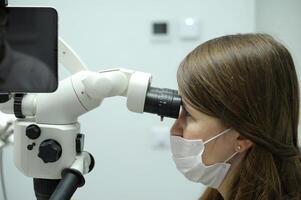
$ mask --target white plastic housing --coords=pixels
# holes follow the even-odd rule
[[[74,169],[82,173],[82,174],[86,174],[90,172],[89,171],[90,165],[92,161],[90,156],[89,153],[85,152],[83,152],[79,155],[77,155],[73,164],[73,165],[69,168]]]
[[[146,96],[148,88],[151,82],[151,74],[147,73],[139,72],[134,72],[131,77],[128,85],[127,96],[127,106],[130,111],[138,113],[143,113]]]
[[[118,96],[122,95],[127,88],[128,82],[127,76],[119,70],[111,70],[113,71],[93,72],[87,71],[83,71],[72,76],[72,82],[74,90],[76,93],[79,100],[84,108],[88,111],[92,110],[100,105],[104,98],[114,96]]]
[[[75,160],[76,156],[76,137],[80,130],[80,126],[78,123],[67,125],[56,125],[48,126],[50,125],[37,124],[41,129],[41,136],[34,140],[29,139],[26,135],[26,127],[35,123],[28,121],[22,121],[16,120],[14,128],[15,131],[14,136],[14,162],[17,168],[25,175],[29,177],[41,178],[48,179],[61,179],[61,172],[64,168],[68,168],[72,165]],[[51,139],[55,140],[59,142],[62,148],[62,154],[59,160],[55,162],[51,163],[44,163],[41,158],[38,157],[39,149],[40,144],[47,139]],[[28,150],[26,146],[31,145],[34,143],[36,144],[32,150]]]
[[[44,124],[58,124],[56,125],[65,124],[69,124],[76,123],[78,116],[82,115],[83,113],[87,112],[79,100],[74,90],[71,79],[70,77],[60,82],[58,89],[54,93],[46,94],[38,94],[36,98],[36,122]]]

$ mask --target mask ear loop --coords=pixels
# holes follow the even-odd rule
[[[204,145],[208,143],[222,135],[227,132],[231,130],[231,128],[228,129],[224,131],[223,131],[217,135],[202,143],[204,144]]]
[[[236,152],[232,154],[229,158],[224,161],[224,163],[226,163],[230,160],[237,154],[240,153],[236,151]]]

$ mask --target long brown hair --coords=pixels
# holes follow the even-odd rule
[[[178,70],[177,77],[180,91],[183,97],[196,109],[206,114],[220,119],[225,124],[239,132],[241,136],[251,140],[254,144],[248,151],[240,164],[239,169],[229,185],[229,197],[236,200],[301,199],[301,165],[298,147],[299,96],[298,81],[292,57],[287,49],[280,43],[267,34],[239,34],[221,37],[206,42],[194,49],[182,62]],[[204,200],[223,199],[217,190],[208,188],[200,199]]]

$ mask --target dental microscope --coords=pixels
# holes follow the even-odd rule
[[[65,200],[70,199],[78,187],[82,187],[85,183],[84,175],[90,172],[94,168],[95,161],[92,155],[84,150],[84,140],[85,136],[81,131],[78,117],[100,106],[104,99],[110,97],[118,96],[126,98],[127,107],[130,111],[138,113],[151,113],[159,115],[162,119],[165,117],[177,118],[179,114],[181,99],[176,90],[156,88],[151,86],[152,74],[124,69],[111,69],[97,72],[89,71],[77,55],[64,41],[60,39],[58,47],[58,59],[73,75],[59,82],[59,85],[56,91],[52,93],[13,93],[2,95],[0,106],[0,111],[9,114],[14,114],[17,119],[13,124],[14,130],[14,162],[16,167],[26,176],[33,178],[35,193],[37,200]]]

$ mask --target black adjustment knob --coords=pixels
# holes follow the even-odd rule
[[[61,145],[56,141],[51,139],[43,141],[41,144],[40,144],[38,157],[40,157],[43,161],[44,163],[55,162],[60,159],[60,158],[62,154],[62,150]]]
[[[41,134],[41,130],[40,129],[37,125],[33,124],[31,125],[29,125],[26,129],[26,136],[31,139],[33,140],[38,138]]]

